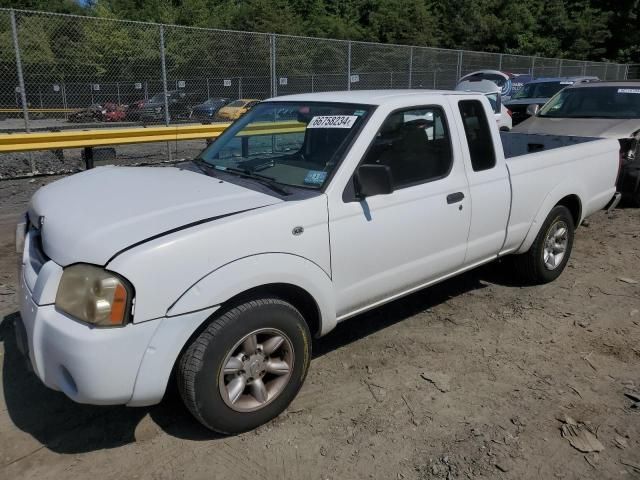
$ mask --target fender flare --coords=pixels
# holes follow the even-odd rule
[[[178,298],[168,309],[167,316],[171,317],[204,309],[221,304],[234,297],[253,288],[273,284],[289,284],[305,290],[315,301],[318,308],[320,325],[319,335],[324,335],[334,328],[336,324],[335,296],[331,279],[321,267],[304,257],[287,253],[262,253],[241,258],[221,266],[204,276],[183,293]]]
[[[580,203],[580,217],[576,223],[575,228],[579,226],[583,218],[584,212],[584,206],[583,199],[585,197],[581,187],[576,183],[563,183],[559,184],[547,194],[536,214],[529,230],[524,240],[516,252],[518,254],[527,252],[531,247],[551,210],[564,198],[568,196],[576,196]]]

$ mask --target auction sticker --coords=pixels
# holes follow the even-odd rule
[[[636,94],[640,94],[640,89],[639,89],[620,88],[619,88],[617,92],[618,93]]]
[[[304,180],[304,184],[318,185],[322,185],[326,179],[327,175],[327,171],[320,171],[310,170],[307,174]]]
[[[357,120],[358,116],[354,115],[334,115],[332,116],[314,116],[308,124],[306,128],[344,128],[348,129],[352,127],[356,120]]]

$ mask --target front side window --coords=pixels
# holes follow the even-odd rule
[[[628,85],[630,86],[595,86],[572,88],[568,88],[560,92],[550,100],[540,111],[539,117],[568,118],[602,118],[635,119],[640,118],[640,86]]]
[[[463,123],[471,160],[472,167],[474,171],[481,171],[490,169],[494,167],[496,162],[493,140],[487,119],[485,110],[481,101],[477,100],[463,100],[459,102],[459,108]]]
[[[352,139],[356,136],[373,107],[366,105],[339,104],[320,102],[266,102],[257,105],[232,125],[197,158],[211,167],[232,174],[258,176],[282,185],[315,189],[321,189],[341,160]]]
[[[438,107],[426,107],[417,109],[407,110],[392,113],[384,122],[365,157],[363,163],[385,165],[390,169],[395,190],[396,189],[430,181],[446,176],[450,171],[453,161],[451,142],[444,112]]]

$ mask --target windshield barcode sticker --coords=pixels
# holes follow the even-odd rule
[[[348,129],[352,127],[358,117],[354,115],[335,115],[333,116],[314,116],[308,124],[306,128],[344,128]]]
[[[640,94],[640,89],[639,89],[620,88],[619,88],[617,92],[617,93]]]

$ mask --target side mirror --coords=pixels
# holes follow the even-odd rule
[[[536,116],[538,113],[540,109],[540,106],[537,104],[530,104],[529,106],[528,104],[526,111],[527,115],[532,116]]]
[[[357,197],[361,199],[372,196],[390,194],[394,191],[391,173],[389,166],[383,165],[365,164],[358,167],[355,176],[356,191]]]

